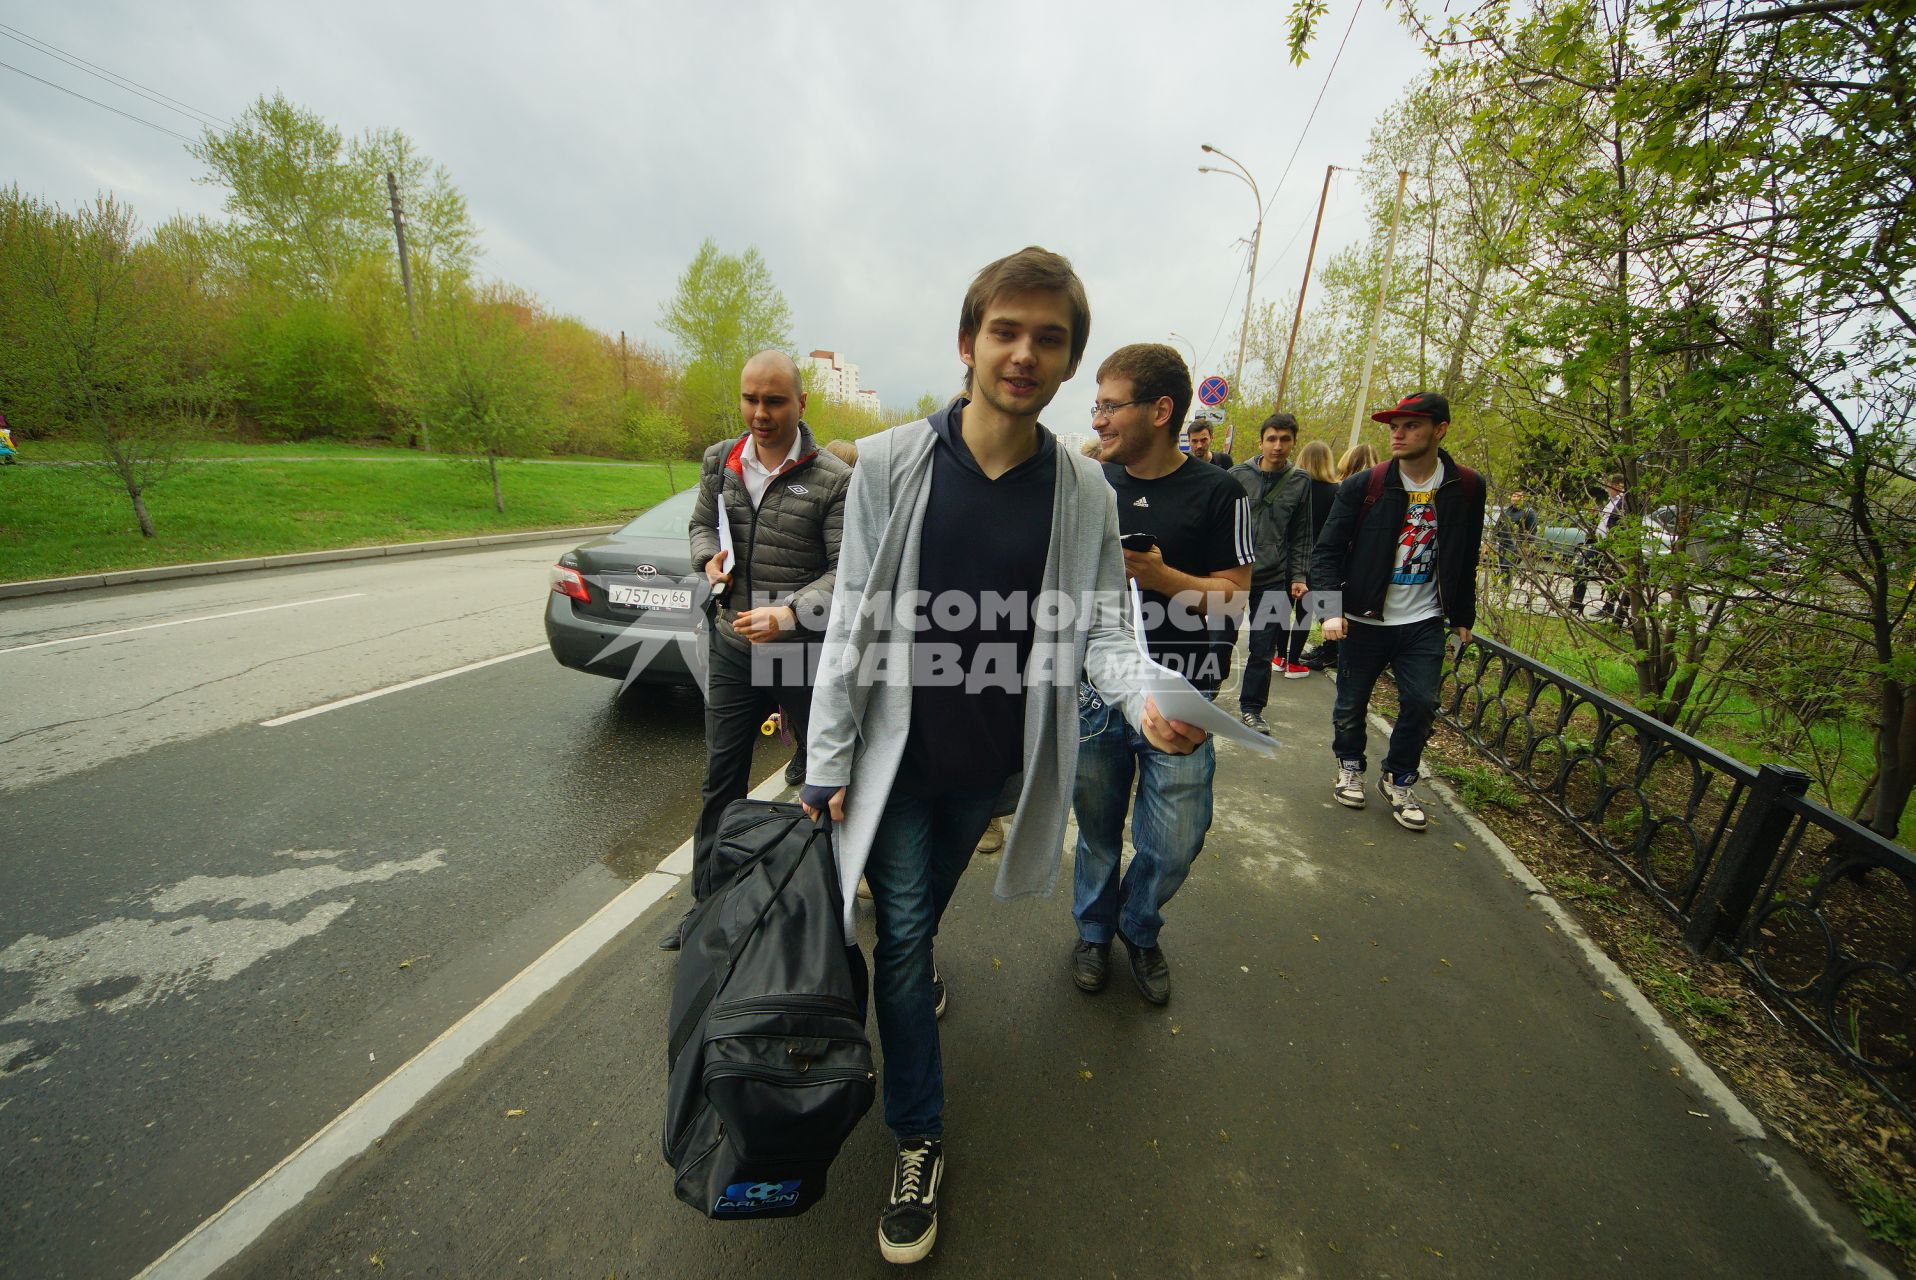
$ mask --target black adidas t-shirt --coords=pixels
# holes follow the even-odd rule
[[[1198,577],[1255,562],[1250,505],[1240,485],[1226,471],[1189,459],[1164,477],[1145,481],[1132,476],[1119,464],[1105,464],[1104,471],[1117,496],[1120,533],[1151,533],[1169,567]],[[1142,591],[1149,651],[1154,659],[1186,676],[1201,692],[1214,692],[1228,673],[1233,636],[1228,624],[1204,620],[1201,600],[1174,601],[1158,592]]]

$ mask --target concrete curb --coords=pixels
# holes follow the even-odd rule
[[[1893,1280],[1894,1272],[1855,1248],[1809,1199],[1781,1164],[1754,1144],[1770,1141],[1760,1121],[1639,989],[1623,969],[1593,940],[1571,913],[1529,869],[1525,863],[1438,778],[1426,772],[1418,781],[1434,791],[1470,834],[1496,857],[1503,868],[1546,914],[1553,929],[1575,947],[1589,970],[1610,990],[1681,1069],[1686,1079],[1715,1107],[1736,1135],[1736,1147],[1755,1160],[1766,1175],[1778,1183],[1843,1274],[1875,1280]],[[1392,723],[1374,712],[1367,717],[1375,731],[1388,734]]]
[[[333,562],[450,551],[607,533],[623,527],[622,523],[605,525],[490,535],[368,547],[339,549],[146,568],[67,577],[0,583],[0,600],[171,579],[208,576]]]

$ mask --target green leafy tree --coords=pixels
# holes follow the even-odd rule
[[[359,259],[395,253],[386,172],[395,172],[407,214],[409,247],[420,270],[466,271],[476,251],[476,232],[463,199],[444,170],[421,155],[403,133],[378,129],[352,140],[317,114],[277,94],[257,100],[228,131],[208,131],[190,150],[207,168],[200,181],[225,188],[230,250],[243,274],[256,285],[294,295],[330,297]]]
[[[419,340],[402,347],[391,369],[392,393],[405,414],[431,424],[437,448],[484,461],[496,511],[505,511],[497,463],[503,458],[527,457],[546,451],[557,434],[558,387],[529,330],[535,313],[528,300],[499,288],[476,292],[455,276],[426,287],[427,305],[421,308]]]
[[[16,188],[0,199],[0,228],[6,233],[9,292],[5,325],[9,343],[7,393],[25,426],[73,431],[96,446],[101,464],[81,471],[126,493],[144,538],[156,536],[145,495],[174,468],[183,436],[216,414],[225,396],[221,383],[196,365],[182,309],[168,294],[164,260],[139,242],[137,222],[130,208],[105,195],[72,214],[20,196]]]
[[[662,304],[661,327],[676,340],[684,366],[681,382],[682,416],[700,443],[723,438],[734,431],[738,420],[738,376],[747,358],[766,348],[790,349],[790,311],[756,247],[736,256],[725,254],[708,238],[678,280],[673,298]]]
[[[375,433],[383,422],[373,382],[376,355],[347,312],[325,299],[298,296],[278,303],[255,293],[252,308],[238,318],[228,359],[243,409],[273,435],[296,442],[326,436],[361,437]]]
[[[668,481],[673,492],[677,492],[675,460],[683,459],[688,445],[688,436],[683,424],[665,408],[636,397],[627,397],[622,406],[623,429],[627,448],[632,456],[642,459],[656,459],[664,462],[668,471]]]

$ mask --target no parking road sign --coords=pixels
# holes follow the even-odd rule
[[[1201,404],[1208,407],[1214,407],[1224,402],[1228,398],[1229,388],[1227,380],[1220,376],[1214,375],[1203,380],[1197,389],[1197,397]]]

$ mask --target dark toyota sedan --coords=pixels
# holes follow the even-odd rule
[[[634,683],[698,685],[688,664],[695,628],[705,622],[703,576],[692,564],[687,529],[697,492],[695,487],[669,497],[613,533],[583,544],[562,556],[552,570],[545,626],[554,657],[565,666]]]

